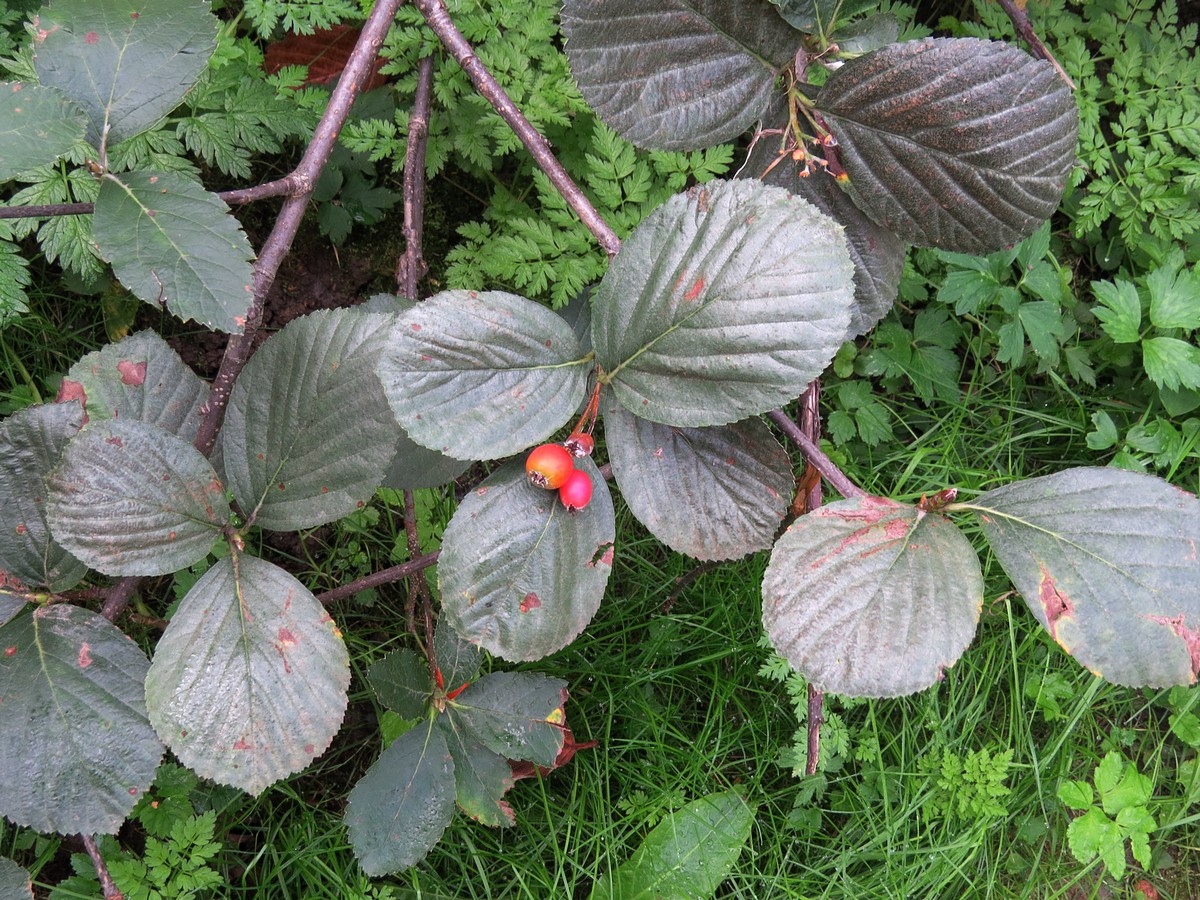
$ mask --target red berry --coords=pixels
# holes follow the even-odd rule
[[[527,477],[532,485],[549,490],[558,489],[567,481],[574,469],[573,458],[562,445],[546,443],[536,447],[528,456],[526,462]]]
[[[572,456],[577,457],[591,456],[594,449],[594,438],[589,434],[581,432],[574,432],[564,441],[564,446]]]
[[[587,506],[591,499],[593,490],[591,478],[586,472],[579,470],[571,472],[565,483],[559,489],[559,497],[562,503],[569,509],[582,509]]]

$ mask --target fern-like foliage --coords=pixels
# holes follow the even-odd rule
[[[932,789],[928,801],[921,809],[927,818],[941,818],[948,822],[983,822],[1004,817],[1008,812],[1005,801],[1012,791],[1005,785],[1012,762],[1013,751],[1010,749],[994,753],[986,748],[970,751],[964,757],[944,747],[939,758],[935,755],[922,761],[922,768],[928,773],[932,783]]]

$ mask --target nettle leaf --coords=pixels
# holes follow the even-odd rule
[[[1002,249],[1033,233],[1057,208],[1074,161],[1078,119],[1072,94],[1050,65],[1013,46],[970,38],[942,38],[896,43],[848,62],[832,74],[817,96],[817,107],[836,137],[851,196],[870,218],[911,243],[976,254]]]
[[[371,499],[393,457],[399,430],[374,370],[389,336],[389,317],[343,309],[316,312],[294,320],[266,341],[251,358],[232,391],[222,435],[223,459],[229,484],[240,505],[261,527],[283,531],[317,526],[350,514]]]
[[[432,693],[432,687],[428,667],[412,650],[402,649],[388,654],[372,664],[367,675],[369,683],[382,704],[402,717],[408,719],[419,718],[424,712]]]
[[[382,754],[350,792],[345,817],[351,844],[362,868],[368,875],[378,876],[404,869],[420,861],[438,841],[453,817],[455,797],[455,765],[442,730],[429,721],[426,728],[415,728],[398,737]]]
[[[437,717],[436,726],[442,732],[454,761],[455,792],[457,805],[471,818],[491,827],[508,827],[515,823],[515,813],[509,804],[501,798],[514,784],[513,770],[505,757],[488,749],[464,727],[456,716],[448,714]]]
[[[229,520],[230,511],[224,490],[211,464],[191,444],[152,425],[132,419],[94,421],[68,443],[61,460],[48,479],[47,518],[55,538],[75,556],[93,568],[110,575],[154,575],[171,573],[203,560]]]
[[[168,4],[154,0],[55,0],[52,6],[42,8],[34,18],[34,67],[42,84],[56,87],[85,110],[88,118],[87,138],[91,145],[113,144],[144,131],[176,107],[206,67],[215,46],[219,23],[204,0],[177,0]]]
[[[567,421],[584,399],[590,365],[568,323],[539,303],[505,292],[445,291],[424,301],[396,321],[390,343],[379,363],[379,374],[396,417],[413,441],[455,458],[487,460],[506,457],[546,438]]]
[[[461,728],[489,749],[509,759],[526,760],[547,767],[554,767],[564,741],[565,703],[567,699],[566,682],[537,673],[499,672],[481,678],[448,704],[446,714],[454,719],[456,728]]]
[[[336,625],[318,601],[298,580],[269,562],[243,555],[219,560],[187,593],[158,643],[146,682],[146,701],[153,726],[181,762],[203,776],[256,795],[272,783],[302,769],[328,747],[344,716],[350,677],[348,655]]]
[[[83,140],[85,121],[82,111],[54,87],[20,82],[0,82],[0,182],[9,181],[19,174],[45,164],[52,163]]]
[[[460,638],[455,629],[443,620],[435,627],[434,644],[434,657],[446,690],[451,691],[475,679],[479,673],[482,655],[478,647]]]
[[[149,662],[137,645],[107,620],[91,611],[65,604],[53,604],[16,617],[0,628],[0,758],[0,812],[13,822],[40,831],[67,834],[115,833],[153,780],[164,750],[147,720],[143,684]]]
[[[201,420],[201,408],[210,394],[208,385],[185,364],[173,348],[153,331],[139,332],[84,356],[70,369],[59,390],[59,399],[79,399],[89,420],[114,419],[143,421],[190,442],[195,438]]]
[[[589,900],[653,900],[678,897],[705,898],[713,896],[732,869],[749,838],[754,819],[754,809],[747,804],[741,790],[735,789],[704,796],[669,814],[650,832],[632,857],[594,887]]]
[[[76,402],[34,406],[18,411],[0,423],[0,498],[0,509],[4,509],[4,521],[0,528],[0,570],[31,587],[45,587],[56,593],[75,587],[87,572],[87,565],[71,555],[53,536],[47,523],[46,503],[47,493],[46,480],[68,442],[77,432],[83,422],[83,413]]]
[[[779,73],[794,55],[801,39],[766,0],[742,0],[736,4],[723,0],[566,0],[561,16],[568,60],[582,95],[605,123],[635,145],[664,150],[692,150],[732,140],[753,125],[764,112]]]
[[[964,535],[941,515],[871,496],[832,502],[799,518],[776,544],[763,579],[763,624],[774,648],[821,690],[854,696],[896,697],[922,690],[940,680],[973,639],[982,604],[983,586],[977,555]]]
[[[853,295],[853,269],[841,227],[809,204],[782,189],[746,180],[710,183],[673,197],[648,216],[626,241],[597,289],[593,312],[592,337],[597,358],[622,405],[639,416],[668,425],[695,427],[724,424],[759,414],[794,398],[829,364],[847,332]]]
[[[1062,648],[1095,674],[1119,685],[1160,687],[1194,683],[1200,666],[1200,566],[1195,549],[1200,543],[1200,500],[1149,475],[1110,468],[1078,468],[1010,484],[953,507],[973,510],[1000,563],[1036,617]]]
[[[503,658],[518,661],[539,659],[566,646],[583,630],[597,611],[611,572],[615,527],[612,500],[602,476],[590,459],[582,458],[576,465],[592,478],[594,494],[588,507],[570,512],[559,502],[557,493],[530,486],[520,460],[506,464],[465,497],[445,530],[438,570],[444,618],[464,638]]]
[[[734,559],[771,546],[796,489],[789,456],[762,421],[754,417],[732,425],[696,429],[667,426],[636,417],[614,402],[607,403],[604,413],[605,436],[614,476],[632,513],[655,537],[675,550],[703,560]]]
[[[115,275],[135,296],[157,308],[166,307],[184,321],[194,320],[209,329],[241,333],[253,296],[252,250],[241,227],[221,198],[179,173],[138,171],[106,176],[101,183],[93,217],[93,233],[101,256],[112,264]]]
[[[0,857],[0,896],[17,900],[34,900],[31,878],[27,870],[20,866],[14,861],[5,857]]]

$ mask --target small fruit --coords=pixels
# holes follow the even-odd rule
[[[532,450],[526,460],[526,472],[530,483],[536,487],[552,490],[560,488],[568,479],[574,469],[573,457],[562,445],[546,443],[539,446]]]
[[[559,489],[559,497],[564,506],[571,510],[583,509],[591,500],[593,489],[591,478],[585,471],[576,470],[571,472],[565,483]]]
[[[593,437],[589,434],[581,432],[574,432],[568,437],[564,443],[564,447],[572,456],[577,458],[592,455],[595,443]]]

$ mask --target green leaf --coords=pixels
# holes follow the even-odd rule
[[[87,566],[73,556],[54,539],[47,523],[46,502],[47,493],[46,480],[68,442],[82,424],[83,414],[76,402],[35,406],[18,411],[0,423],[0,497],[0,507],[4,510],[5,524],[0,530],[0,569],[31,587],[45,587],[54,592],[67,590],[76,585],[87,572]]]
[[[195,182],[177,173],[137,171],[105,176],[100,186],[92,225],[100,255],[111,264],[118,279],[137,297],[157,308],[165,306],[183,320],[193,320],[210,329],[228,332],[242,332],[253,297],[252,248],[226,203]]]
[[[1200,717],[1190,713],[1174,713],[1170,715],[1169,720],[1170,731],[1178,739],[1194,749],[1200,749]]]
[[[1017,311],[1031,347],[1036,355],[1055,364],[1059,358],[1060,344],[1066,335],[1058,304],[1043,300],[1023,302]]]
[[[1179,269],[1183,262],[1181,257],[1171,261],[1178,264],[1167,264],[1152,271],[1146,279],[1150,300],[1149,318],[1153,325],[1161,329],[1178,328],[1190,330],[1200,328],[1200,279],[1194,271],[1186,267]]]
[[[413,441],[458,459],[496,459],[506,457],[548,437],[574,413],[583,400],[590,367],[568,323],[543,306],[520,296],[499,292],[447,291],[432,297],[399,318],[377,370],[396,417]]]
[[[231,515],[224,490],[210,462],[189,443],[156,427],[136,420],[115,419],[92,422],[68,443],[60,462],[48,480],[47,519],[56,538],[77,558],[108,575],[161,575],[185,568],[206,557]]]
[[[530,486],[520,460],[505,465],[465,497],[445,530],[438,572],[444,619],[464,638],[498,656],[517,661],[539,659],[567,645],[584,629],[599,607],[611,570],[616,526],[612,502],[606,484],[591,460],[583,457],[576,466],[590,475],[595,490],[589,506],[571,513],[558,500],[557,493]]]
[[[69,151],[83,139],[85,123],[82,111],[53,87],[19,82],[0,82],[0,182],[9,181],[19,174],[54,161]]]
[[[327,748],[343,719],[350,676],[347,652],[334,621],[302,584],[277,566],[250,556],[236,555],[220,560],[201,577],[184,598],[159,641],[146,681],[146,702],[154,728],[181,761],[202,776],[257,794],[270,784],[303,768]]]
[[[28,259],[22,254],[18,245],[12,241],[0,239],[0,327],[6,325],[17,316],[28,311],[28,296],[25,289],[32,281]],[[6,234],[4,230],[0,228],[0,235]]]
[[[500,672],[487,675],[472,684],[447,706],[447,715],[453,718],[456,728],[460,728],[489,749],[509,759],[524,760],[552,768],[564,743],[563,724],[565,720],[563,707],[567,698],[566,682],[537,673]]]
[[[751,127],[764,113],[778,74],[799,48],[800,35],[791,29],[766,0],[743,0],[735,5],[724,0],[567,0],[560,15],[571,69],[584,98],[606,124],[637,146],[663,150],[690,150],[730,141]]]
[[[1066,781],[1059,785],[1057,792],[1058,799],[1071,809],[1080,810],[1087,810],[1093,805],[1094,793],[1091,785],[1083,781]]]
[[[134,420],[149,423],[188,442],[194,441],[200,423],[202,406],[208,398],[209,386],[184,364],[177,352],[152,330],[139,332],[84,356],[69,370],[60,389],[59,398],[80,399],[89,420],[108,419]]]
[[[415,719],[422,716],[432,694],[432,686],[428,668],[413,650],[403,649],[390,653],[373,663],[367,673],[369,683],[382,704],[406,719]]]
[[[1146,339],[1142,342],[1143,366],[1148,377],[1158,386],[1171,390],[1182,388],[1200,388],[1200,348],[1178,338],[1158,336]]]
[[[1071,821],[1067,830],[1068,845],[1073,856],[1084,864],[1099,855],[1112,876],[1119,879],[1123,877],[1125,870],[1124,840],[1119,827],[1097,807],[1092,807],[1081,816]]]
[[[776,543],[763,579],[763,624],[775,650],[821,690],[845,695],[876,697],[900,696],[924,689],[940,680],[973,639],[982,604],[983,584],[976,552],[958,529],[941,515],[870,496],[830,503],[799,518]]]
[[[56,87],[85,110],[88,118],[87,138],[92,147],[113,144],[146,130],[178,105],[187,91],[204,70],[216,44],[218,24],[209,3],[195,0],[57,0],[50,7],[43,7],[35,17],[34,67],[42,84]]]
[[[838,22],[843,22],[877,6],[879,0],[771,0],[779,9],[781,16],[795,27],[808,33],[828,35],[832,33]],[[839,48],[853,52],[853,48],[847,47],[839,40]]]
[[[394,454],[399,431],[374,370],[388,339],[390,318],[344,309],[319,311],[294,320],[265,342],[247,364],[232,391],[222,435],[223,460],[229,485],[243,510],[261,527],[283,531],[316,526],[349,515],[370,500]]]
[[[0,628],[0,701],[4,711],[0,724],[0,813],[15,823],[40,831],[67,834],[115,833],[153,780],[164,749],[148,723],[142,688],[149,662],[137,645],[103,617],[81,608],[62,603],[36,608],[31,615],[20,615]]]
[[[508,827],[515,823],[515,815],[510,805],[501,798],[514,784],[512,768],[505,757],[488,749],[463,727],[458,717],[448,714],[437,717],[436,726],[443,733],[454,761],[455,792],[457,805],[473,819],[491,827]]]
[[[400,736],[382,754],[350,792],[345,818],[352,847],[361,867],[368,875],[378,876],[406,868],[420,861],[439,840],[453,816],[455,797],[455,767],[443,731],[430,720],[425,728],[415,728]]]
[[[794,493],[795,481],[788,455],[762,421],[754,417],[732,425],[703,428],[676,428],[651,422],[629,413],[609,396],[604,411],[605,436],[614,476],[632,513],[652,534],[672,549],[703,560],[734,559],[771,546]]]
[[[33,900],[32,882],[28,872],[12,860],[5,857],[0,857],[0,896],[17,900]]]
[[[663,424],[690,427],[725,424],[759,414],[794,398],[829,365],[847,331],[853,295],[853,268],[841,228],[816,208],[778,188],[745,181],[711,182],[671,198],[643,221],[625,243],[598,287],[593,305],[592,337],[597,359],[622,405],[637,415]]]
[[[1119,432],[1111,417],[1106,411],[1097,411],[1090,416],[1094,429],[1086,435],[1086,441],[1089,448],[1093,450],[1105,450],[1114,446],[1120,438]]]
[[[973,510],[1001,565],[1038,619],[1058,644],[1092,672],[1120,685],[1161,687],[1194,683],[1200,659],[1200,567],[1195,548],[1200,545],[1200,501],[1156,477],[1110,468],[1078,468],[1011,484],[952,507]]]
[[[443,620],[439,620],[434,636],[434,654],[436,664],[442,676],[444,688],[449,692],[475,679],[479,674],[482,654],[477,646],[461,639],[452,627]]]
[[[403,430],[399,428],[396,451],[381,480],[382,486],[398,490],[416,490],[441,486],[455,480],[470,468],[471,461],[450,457],[416,443]]]
[[[1154,783],[1149,777],[1141,774],[1133,763],[1127,760],[1117,751],[1110,751],[1096,768],[1095,781],[1101,804],[1107,814],[1114,816],[1123,811],[1135,807],[1144,807],[1150,800]]]
[[[1114,282],[1098,281],[1092,283],[1093,292],[1102,305],[1091,308],[1106,333],[1117,343],[1132,343],[1139,340],[1142,315],[1141,303],[1135,285],[1117,278]]]
[[[831,75],[817,96],[817,106],[836,137],[852,198],[871,219],[912,243],[969,253],[987,253],[1015,243],[1034,232],[1057,208],[1074,161],[1078,123],[1073,96],[1050,65],[1013,46],[969,38],[944,38],[898,43],[848,61]]]
[[[705,796],[664,817],[630,858],[606,878],[598,881],[589,900],[699,900],[712,897],[729,873],[749,838],[754,819],[754,809],[746,804],[742,791],[735,789]]]

